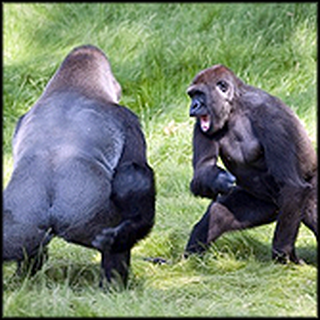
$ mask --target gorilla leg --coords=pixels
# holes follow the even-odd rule
[[[316,204],[317,200],[316,198],[314,199],[309,201],[307,205],[305,212],[304,210],[304,215],[302,219],[302,222],[315,234],[317,241],[318,239],[318,221],[317,202]]]
[[[46,246],[52,238],[52,235],[44,230],[35,226],[23,224],[16,222],[12,225],[9,224],[4,217],[4,225],[5,231],[3,235],[3,261],[16,261],[18,265],[17,275],[23,276],[30,272],[31,277],[42,268],[43,264],[47,259],[48,255]]]
[[[112,186],[112,198],[113,202],[121,214],[121,221],[116,227],[103,229],[101,233],[97,235],[92,244],[96,248],[106,257],[103,266],[108,281],[112,272],[110,268],[114,268],[123,278],[123,282],[126,283],[127,269],[128,263],[122,263],[127,259],[121,256],[126,255],[137,241],[145,237],[149,232],[154,224],[155,204],[155,193],[153,173],[152,169],[147,166],[143,167],[133,163],[123,165],[117,169]],[[120,258],[121,268],[117,261]],[[115,258],[115,262],[110,261]]]
[[[16,261],[18,264],[17,274],[23,275],[30,270],[31,275],[35,274],[37,270],[41,269],[43,263],[46,258],[47,254],[45,247],[53,237],[47,227],[48,213],[48,198],[44,186],[36,184],[32,178],[32,173],[27,170],[25,171],[17,169],[13,174],[12,178],[3,194],[3,251],[2,255],[3,261]]]
[[[50,209],[50,223],[55,234],[67,241],[88,247],[92,247],[91,243],[95,236],[106,226],[115,226],[120,220],[117,213],[114,209],[110,200],[111,190],[111,174],[102,166],[86,159],[79,159],[66,162],[59,169],[59,177],[55,184],[55,195],[53,203]]]
[[[311,181],[312,186],[312,188],[310,196],[307,201],[305,206],[304,213],[302,218],[302,222],[314,233],[318,241],[318,222],[317,201],[317,175],[316,173]]]
[[[46,247],[40,246],[37,252],[34,256],[30,256],[24,261],[18,261],[17,263],[18,267],[16,273],[19,276],[26,276],[29,272],[31,276],[35,275],[41,269],[43,265],[48,259],[48,248]]]
[[[194,226],[190,236],[189,239],[188,243],[185,250],[184,256],[186,257],[190,254],[195,253],[200,254],[207,250],[209,244],[207,240],[208,239],[208,235],[210,216],[210,211],[211,207],[214,203],[213,201],[212,203],[208,208],[206,212],[197,224]]]
[[[277,207],[273,204],[256,198],[239,188],[234,188],[232,192],[225,196],[219,198],[217,202],[212,202],[204,216],[201,219],[193,228],[190,238],[186,247],[186,256],[191,253],[199,253],[204,252],[210,243],[214,241],[225,232],[250,228],[269,223],[275,221],[277,217]]]
[[[301,221],[309,228],[312,230],[317,237],[317,232],[316,193],[316,188],[309,183],[307,186],[286,188],[283,192],[285,198],[289,198],[289,200],[285,212],[280,212],[274,234],[272,246],[272,255],[274,259],[282,263],[286,263],[289,260],[297,264],[303,261],[296,256],[294,245],[298,234]]]
[[[111,284],[116,284],[121,287],[126,287],[128,278],[128,272],[130,264],[130,250],[121,253],[117,253],[111,254],[108,252],[102,252],[101,271],[101,277],[99,286],[102,287],[104,278],[107,282],[107,288]]]

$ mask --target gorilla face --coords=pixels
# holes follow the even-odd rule
[[[219,65],[206,69],[197,75],[188,89],[187,92],[192,100],[190,108],[190,117],[196,117],[203,133],[210,135],[223,128],[229,118],[232,108],[232,103],[235,93],[233,82],[233,74],[226,67]]]

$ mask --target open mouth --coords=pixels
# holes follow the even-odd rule
[[[211,123],[211,119],[209,115],[202,115],[204,116],[200,116],[200,126],[203,132],[207,132],[210,128]]]

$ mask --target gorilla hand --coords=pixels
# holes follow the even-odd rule
[[[131,224],[130,220],[125,220],[117,226],[115,227],[104,228],[100,234],[98,234],[92,242],[92,245],[101,252],[108,252],[112,251],[113,247],[116,243],[118,245],[120,244],[116,242],[124,242],[123,239],[125,238],[124,234],[126,234]],[[124,246],[124,244],[121,245]]]
[[[225,194],[229,192],[234,186],[236,181],[236,178],[230,173],[221,169],[214,182],[214,188],[217,193]]]
[[[215,165],[213,166],[205,166],[196,171],[190,185],[191,191],[195,196],[207,197],[215,200],[218,194],[224,194],[228,193],[235,183],[236,179],[232,174],[221,168]]]

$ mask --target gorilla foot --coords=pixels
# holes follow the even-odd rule
[[[289,254],[276,249],[272,249],[272,258],[276,263],[287,264],[290,262],[292,262],[296,264],[301,265],[305,264],[304,260],[297,257],[294,250]]]
[[[209,247],[209,245],[204,243],[198,242],[199,243],[188,244],[186,248],[183,256],[185,257],[183,258],[187,258],[191,255],[196,254],[199,256],[203,256]]]
[[[40,251],[35,255],[31,257],[28,257],[26,260],[22,261],[17,261],[17,269],[15,273],[18,277],[24,277],[28,275],[33,276],[39,271],[43,268],[42,267],[49,257],[47,248],[43,248],[42,250],[38,250]]]

